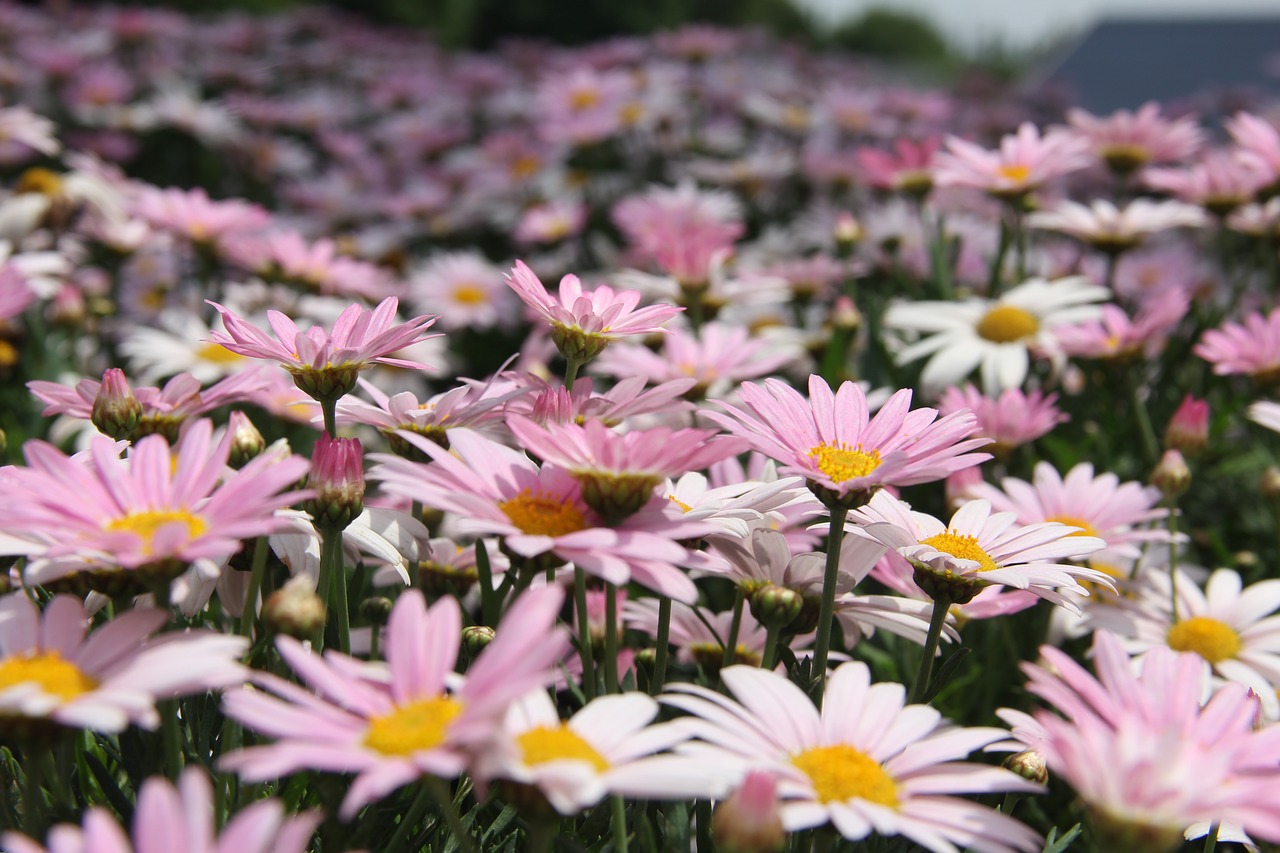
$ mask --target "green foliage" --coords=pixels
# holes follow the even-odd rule
[[[944,62],[951,58],[947,41],[928,20],[917,14],[884,8],[873,8],[860,17],[838,28],[830,40],[835,46],[890,60],[918,62]]]

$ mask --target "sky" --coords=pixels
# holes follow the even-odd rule
[[[1257,16],[1280,17],[1280,3],[1275,0],[1096,0],[794,0],[798,5],[811,10],[822,20],[830,22],[856,17],[868,8],[878,7],[919,13],[931,21],[957,47],[971,52],[995,41],[1013,49],[1033,48],[1074,32],[1081,32],[1101,17],[1178,16]]]

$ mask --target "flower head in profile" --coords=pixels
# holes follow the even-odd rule
[[[1039,849],[1038,835],[1020,823],[964,797],[971,794],[1005,791],[1036,791],[1040,788],[1004,769],[960,760],[1007,734],[997,728],[958,728],[946,724],[937,710],[924,705],[906,705],[904,686],[894,683],[871,684],[869,669],[859,661],[840,665],[828,681],[823,711],[783,675],[747,666],[728,667],[720,674],[732,698],[692,684],[673,684],[661,701],[693,715],[683,723],[696,739],[676,747],[678,752],[722,770],[732,785],[752,771],[767,771],[776,778],[783,826],[789,832],[831,824],[845,839],[901,835],[935,853],[949,853],[966,847],[985,853],[1007,853]]]
[[[288,816],[281,801],[275,798],[259,801],[235,813],[219,833],[213,822],[215,804],[213,789],[204,770],[188,766],[176,785],[160,776],[146,779],[139,792],[130,833],[126,834],[106,807],[93,807],[86,813],[81,826],[62,824],[50,831],[48,853],[130,853],[174,849],[171,845],[179,842],[188,853],[305,853],[323,816],[317,812]],[[9,853],[46,853],[46,848],[17,833],[6,833],[0,841]]]
[[[554,665],[568,647],[566,633],[553,625],[564,595],[555,586],[526,591],[505,615],[495,637],[469,667],[465,678],[454,673],[462,635],[461,610],[456,600],[447,596],[428,608],[420,591],[410,590],[400,595],[387,623],[386,664],[365,663],[329,650],[322,658],[291,638],[277,638],[279,653],[309,689],[264,672],[255,677],[258,688],[229,693],[223,698],[226,713],[249,729],[276,740],[273,744],[247,748],[222,758],[221,766],[255,782],[306,769],[357,773],[341,806],[340,817],[349,821],[362,806],[426,775],[454,779],[472,762],[476,745],[487,740],[515,698],[555,680]]]
[[[355,302],[344,310],[329,332],[316,325],[302,332],[294,322],[281,312],[269,309],[267,316],[274,338],[221,305],[209,302],[221,315],[226,331],[212,331],[210,340],[235,353],[250,357],[276,361],[291,373],[298,387],[319,401],[336,400],[354,388],[358,372],[377,364],[414,369],[427,368],[424,364],[394,357],[394,353],[424,339],[424,331],[436,321],[434,315],[421,315],[401,324],[394,323],[399,300],[389,296],[371,311]]]
[[[1280,307],[1265,315],[1259,312],[1251,312],[1241,323],[1227,322],[1220,327],[1206,331],[1193,350],[1195,354],[1211,364],[1216,375],[1246,374],[1259,383],[1267,384],[1280,379]]]
[[[994,444],[988,448],[999,458],[1005,457],[1014,449],[1044,436],[1070,417],[1057,407],[1057,393],[1046,394],[1038,389],[1026,392],[1016,388],[1005,389],[997,396],[986,396],[970,382],[961,387],[947,386],[938,402],[939,413],[944,416],[969,409],[978,421],[974,436],[990,439]]]
[[[1070,235],[1098,251],[1115,255],[1140,245],[1151,235],[1180,227],[1196,228],[1206,225],[1208,221],[1201,207],[1170,200],[1161,201],[1139,198],[1120,208],[1106,199],[1097,199],[1086,205],[1068,200],[1061,201],[1054,208],[1029,214],[1027,221],[1032,227]]]
[[[90,620],[78,598],[56,595],[40,613],[24,593],[15,593],[0,599],[0,733],[8,738],[54,733],[60,727],[115,733],[133,724],[152,730],[160,724],[156,701],[243,683],[249,672],[237,662],[248,646],[248,639],[201,630],[153,636],[169,619],[169,613],[155,608],[135,608],[124,612],[96,631],[89,632]]]
[[[1143,104],[1137,111],[1118,110],[1106,116],[1096,116],[1076,107],[1066,113],[1072,128],[1088,141],[1095,156],[1102,160],[1117,175],[1126,176],[1147,165],[1180,162],[1193,157],[1204,144],[1205,137],[1193,114],[1171,119],[1161,115],[1160,105],[1154,101]]]
[[[1269,181],[1269,168],[1238,151],[1219,149],[1210,151],[1188,167],[1149,167],[1141,173],[1143,183],[1149,188],[1170,194],[1187,203],[1198,205],[1214,216],[1224,217],[1253,200],[1255,196]]]
[[[155,226],[200,244],[214,245],[232,234],[244,234],[261,228],[271,220],[269,214],[261,207],[239,200],[211,200],[203,189],[184,190],[176,188],[161,189],[148,186],[138,193],[133,202],[133,214]]]
[[[506,280],[518,296],[551,326],[553,339],[562,356],[571,361],[582,363],[593,358],[612,342],[622,337],[663,332],[662,325],[684,309],[677,306],[662,304],[637,309],[641,294],[632,290],[615,291],[605,284],[586,292],[576,274],[562,277],[557,296],[552,296],[530,268],[522,261],[518,261]]]
[[[954,136],[946,137],[944,150],[935,156],[934,177],[940,186],[967,187],[982,190],[998,198],[1019,200],[1049,181],[1088,166],[1091,160],[1086,141],[1067,131],[1055,128],[1042,135],[1034,123],[1022,123],[1016,133],[1003,136],[998,149],[990,150]]]
[[[803,476],[824,502],[858,506],[884,485],[903,486],[933,481],[990,458],[989,454],[969,452],[988,442],[971,437],[976,422],[971,412],[958,412],[940,419],[931,408],[909,409],[913,392],[906,389],[896,392],[871,419],[865,394],[854,382],[844,382],[835,393],[820,376],[810,375],[808,400],[784,382],[768,378],[762,386],[747,382],[738,389],[743,408],[720,402],[726,413],[709,412],[705,415],[731,432],[746,438],[753,448],[783,464],[779,473]]]

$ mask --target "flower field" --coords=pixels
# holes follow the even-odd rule
[[[165,10],[19,6],[0,1],[0,557],[0,847],[8,851],[616,851],[1033,853],[1263,849],[1280,846],[1280,303],[1280,104],[1209,98],[1101,115],[977,79],[930,87],[862,57],[804,49],[759,32],[701,26],[568,48],[515,40],[486,53],[447,52],[424,37],[309,8],[270,17],[189,17]]]

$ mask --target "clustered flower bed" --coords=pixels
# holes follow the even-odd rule
[[[514,42],[488,54],[447,54],[415,33],[377,29],[323,13],[193,19],[160,10],[36,9],[0,3],[0,414],[11,464],[0,469],[0,550],[10,565],[0,603],[0,842],[8,850],[690,850],[1158,851],[1280,841],[1280,580],[1275,576],[1280,404],[1266,399],[1280,373],[1280,132],[1274,103],[1214,116],[1156,104],[1104,117],[1032,103],[1000,89],[921,90],[853,57],[808,53],[760,34],[701,27],[568,49]]]

